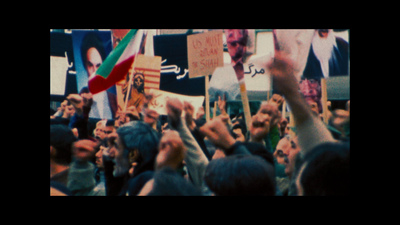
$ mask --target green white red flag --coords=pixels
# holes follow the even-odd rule
[[[144,41],[145,36],[143,30],[131,29],[125,36],[112,52],[108,56],[97,70],[94,76],[89,79],[88,86],[91,93],[95,94],[100,92],[106,90],[112,86],[117,82],[123,79],[127,74],[135,59],[136,55],[140,53],[144,46]]]

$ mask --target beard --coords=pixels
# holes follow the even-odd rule
[[[335,42],[335,37],[332,31],[330,31],[327,37],[321,37],[316,33],[313,39],[312,44],[313,50],[315,55],[320,62],[324,77],[328,77],[329,73],[329,60],[331,59]]]
[[[120,177],[127,173],[128,173],[129,169],[129,164],[128,159],[124,157],[120,158],[121,157],[116,157],[115,160],[115,165],[113,173],[114,178],[115,177]]]

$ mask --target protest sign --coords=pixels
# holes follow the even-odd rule
[[[154,110],[161,115],[167,115],[167,111],[166,104],[168,99],[173,98],[178,98],[182,103],[186,101],[193,105],[193,106],[195,110],[194,115],[195,115],[197,111],[202,105],[204,100],[204,96],[190,96],[177,94],[160,90],[152,89],[148,92],[153,95],[153,97],[148,106],[149,109]]]
[[[146,56],[138,53],[133,64],[124,80],[117,83],[117,89],[118,103],[119,109],[124,111],[130,106],[135,106],[140,113],[143,106],[145,95],[150,89],[159,89],[160,79],[161,61],[161,57],[157,56]]]
[[[222,31],[212,31],[203,33],[190,35],[187,38],[187,49],[188,53],[189,77],[192,78],[206,76],[210,75],[214,72],[215,68],[223,66],[223,48]]]
[[[169,92],[186,95],[197,96],[206,94],[204,90],[205,83],[205,79],[202,77],[189,79],[188,61],[187,42],[187,34],[171,34],[169,35],[161,35],[153,37],[154,47],[154,55],[162,57],[161,66],[161,70],[160,89]]]

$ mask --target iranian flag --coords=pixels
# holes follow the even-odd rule
[[[97,70],[95,74],[89,78],[88,86],[91,93],[94,94],[98,93],[107,89],[114,85],[117,82],[123,79],[127,74],[137,54],[143,49],[145,36],[143,30],[131,29],[125,36],[112,52],[108,56]]]

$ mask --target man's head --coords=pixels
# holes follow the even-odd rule
[[[245,29],[228,29],[224,31],[226,36],[227,41],[228,51],[233,61],[237,62],[239,60],[245,56],[246,51],[246,47],[248,36],[248,31]]]
[[[94,33],[90,31],[83,39],[81,47],[81,55],[84,67],[88,73],[88,77],[90,77],[99,67],[102,63],[105,58],[105,50],[102,42],[98,36]]]
[[[320,81],[315,79],[308,79],[303,77],[300,82],[299,84],[300,90],[302,94],[306,101],[311,101],[309,100],[316,102],[318,105],[318,112],[321,113],[322,113],[321,93],[321,88]]]
[[[314,148],[311,152],[304,156],[303,163],[299,171],[296,181],[296,186],[298,191],[298,195],[311,196],[322,196],[345,195],[350,195],[350,143],[324,143]]]
[[[101,141],[102,140],[107,136],[104,131],[106,123],[106,120],[101,120],[96,123],[96,126],[93,133],[94,133],[94,136],[96,139]]]
[[[72,159],[72,151],[71,149],[72,145],[76,140],[76,138],[72,132],[70,128],[64,125],[56,124],[58,125],[50,125],[50,158],[51,162],[62,165],[68,165],[71,163]]]
[[[285,172],[290,178],[294,170],[295,160],[295,158],[300,151],[301,150],[298,144],[297,137],[297,136],[292,138],[288,135],[287,135],[279,141],[276,147],[274,154],[273,154],[279,164],[283,164],[285,167]]]
[[[156,131],[155,131],[147,124],[141,121],[132,121],[118,128],[116,132],[108,137],[115,140],[111,143],[110,148],[115,148],[115,155],[116,169],[114,172],[115,176],[119,176],[127,172],[133,163],[137,163],[133,175],[134,176],[146,170],[153,170],[156,156],[158,152],[159,137]]]
[[[263,159],[261,157],[248,155],[235,155],[211,160],[206,169],[205,178],[204,178],[207,185],[214,194],[221,196],[271,196],[275,195],[275,174],[273,165],[267,162]]]

